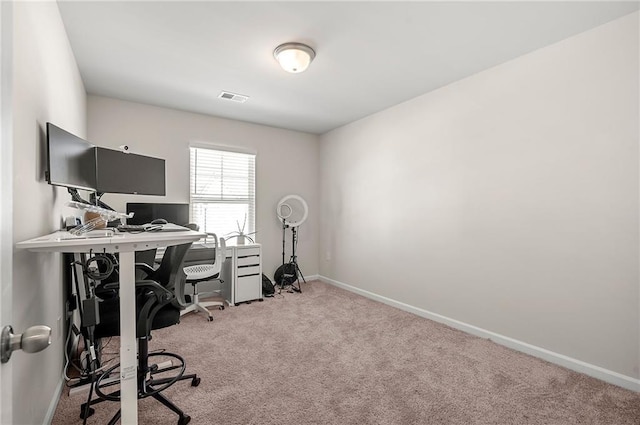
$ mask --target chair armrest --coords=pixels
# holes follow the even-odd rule
[[[146,288],[151,290],[157,298],[159,302],[164,303],[171,300],[174,296],[173,292],[162,286],[156,282],[152,280],[137,280],[135,283],[136,288]],[[106,289],[110,289],[119,290],[119,282],[112,282],[101,285]]]
[[[137,280],[136,283],[136,287],[140,287],[149,289],[157,296],[159,303],[165,303],[169,301],[174,297],[174,293],[153,280]]]
[[[105,289],[109,289],[118,290],[119,288],[119,282],[111,282],[109,283],[104,283],[100,286],[103,287]]]
[[[178,282],[173,289],[175,298],[172,300],[172,304],[176,307],[181,310],[185,309],[191,302],[187,303],[186,298],[185,290],[186,276],[183,271],[179,274],[181,275]]]
[[[219,247],[218,237],[215,233],[207,232],[206,231],[206,235],[204,239],[205,245],[207,239],[212,238],[214,239],[214,248],[217,250]]]
[[[149,275],[155,271],[155,269],[151,266],[149,264],[143,263],[135,263],[135,268],[144,272],[148,275]]]

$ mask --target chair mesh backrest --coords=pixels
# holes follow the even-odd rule
[[[168,289],[172,290],[176,289],[178,285],[183,284],[180,282],[183,275],[183,267],[184,259],[192,243],[188,243],[186,244],[178,245],[167,247],[164,254],[160,265],[150,278]]]
[[[222,268],[226,257],[226,243],[224,238],[220,237],[219,240],[219,245],[217,250],[216,251],[216,262],[215,264],[219,265],[219,269],[220,273],[222,272]]]
[[[192,247],[187,254],[184,264],[190,280],[199,280],[219,275],[222,269],[222,265],[226,256],[226,244],[224,239],[213,234],[208,234],[217,242],[213,248],[209,247]]]

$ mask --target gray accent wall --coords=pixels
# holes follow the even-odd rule
[[[46,162],[46,122],[50,121],[82,137],[86,130],[86,93],[55,2],[14,2],[13,87],[13,243],[50,233],[60,228],[63,215],[67,215],[69,208],[64,205],[70,199],[66,190],[47,185],[43,172]],[[61,374],[63,364],[64,322],[64,310],[62,296],[62,261],[59,254],[35,253],[13,249],[13,326],[17,333],[32,325],[45,324],[53,329],[51,346],[42,352],[28,355],[21,352],[15,353],[11,359],[13,366],[13,424],[42,424],[55,408],[62,383]]]
[[[634,378],[640,377],[639,212],[639,118],[638,13],[634,13],[322,135],[320,147],[320,274],[330,279]]]

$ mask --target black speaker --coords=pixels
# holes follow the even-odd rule
[[[289,263],[282,265],[275,271],[274,276],[274,281],[276,285],[289,285],[294,283],[297,279],[296,272],[296,268],[294,263]]]

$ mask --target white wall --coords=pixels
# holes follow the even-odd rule
[[[88,96],[88,139],[94,144],[115,149],[124,144],[130,145],[132,152],[166,159],[166,196],[106,195],[101,199],[116,210],[124,211],[126,202],[189,202],[189,143],[199,143],[235,147],[256,153],[256,240],[263,245],[263,272],[272,279],[274,271],[281,263],[281,228],[276,216],[276,204],[283,196],[292,193],[298,194],[305,198],[311,212],[308,220],[301,228],[298,248],[300,267],[306,275],[318,274],[318,225],[319,219],[318,186],[318,137],[314,135],[203,115],[96,96]],[[291,252],[287,243],[287,260]]]
[[[13,134],[12,111],[12,88],[13,82],[11,74],[13,67],[13,4],[9,2],[0,2],[0,200],[0,264],[0,323],[3,327],[12,322],[12,271],[13,267],[12,260],[13,256],[12,221],[13,214],[12,205],[13,188],[12,183]],[[13,408],[12,363],[0,364],[0,424],[13,422],[12,406]]]
[[[321,136],[321,246],[321,275],[362,289],[638,379],[639,375],[639,303],[638,54],[638,17],[636,13],[524,56],[333,131]]]
[[[80,136],[84,136],[86,128],[86,94],[55,2],[15,2],[14,9],[13,128],[14,132],[13,147],[13,243],[52,232],[60,227],[62,215],[70,210],[63,204],[71,199],[65,191],[49,185],[42,179],[46,156],[45,122],[50,121]],[[61,258],[59,254],[37,253],[13,250],[13,325],[17,333],[32,325],[45,324],[53,328],[52,346],[40,353],[28,355],[20,352],[12,355],[13,371],[14,424],[35,424],[44,422],[52,403],[56,404],[63,362],[63,332],[58,326],[58,317],[64,323],[63,315]]]

